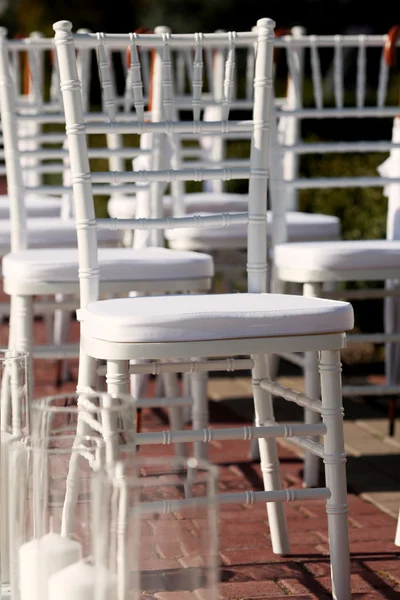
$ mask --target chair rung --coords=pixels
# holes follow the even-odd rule
[[[324,291],[318,292],[318,296],[322,298],[327,298],[332,299],[336,298],[340,299],[344,298],[348,300],[359,299],[382,298],[387,297],[400,296],[400,286],[392,289],[368,289],[346,290]]]
[[[97,219],[97,225],[99,229],[120,230],[134,229],[137,230],[153,230],[178,229],[190,227],[196,228],[207,227],[227,227],[231,225],[247,224],[249,220],[248,213],[219,213],[217,214],[204,216],[200,215],[178,217],[162,218],[153,218],[147,219],[143,218],[133,219],[111,218],[105,219]]]
[[[66,311],[71,311],[76,310],[79,306],[79,299],[74,300],[70,300],[61,302],[51,301],[40,301],[34,302],[33,309],[34,315],[41,315],[53,312],[58,309]],[[0,314],[3,316],[8,316],[10,313],[10,303],[5,302],[0,304]]]
[[[306,178],[295,179],[292,181],[285,182],[285,185],[298,190],[305,189],[323,189],[328,188],[341,189],[359,187],[363,188],[370,187],[383,187],[391,184],[400,182],[400,178],[391,178],[368,176],[361,176],[359,177],[346,177]]]
[[[349,334],[347,337],[347,343],[361,343],[368,342],[375,343],[396,342],[400,342],[400,333],[395,333],[391,334],[387,333],[377,333],[373,334]]]
[[[334,142],[310,143],[284,144],[283,143],[282,148],[298,154],[333,153],[354,153],[373,152],[389,152],[391,149],[400,148],[400,143],[396,143],[392,141],[369,141],[347,142]]]
[[[165,397],[155,397],[153,398],[139,398],[136,403],[136,408],[158,408],[181,407],[190,407],[193,403],[192,397],[173,397],[169,398]]]
[[[272,380],[265,379],[260,381],[260,387],[264,390],[269,392],[274,395],[281,397],[288,401],[293,402],[300,406],[305,407],[318,413],[322,413],[322,404],[320,400],[313,399],[303,394],[278,383],[272,381]]]
[[[292,437],[289,442],[297,446],[302,448],[307,451],[311,452],[313,454],[322,458],[324,457],[324,450],[323,445],[308,438],[304,438]]]
[[[218,494],[215,497],[215,501],[219,504],[243,504],[250,505],[260,502],[286,502],[299,501],[311,499],[327,499],[331,496],[329,488],[299,489],[289,488],[285,490],[269,491],[253,491]],[[203,497],[187,498],[179,500],[164,500],[152,502],[145,502],[140,505],[140,510],[145,514],[156,512],[168,513],[177,511],[194,506],[205,506],[212,503],[214,498]],[[188,480],[187,485],[191,485]]]
[[[35,346],[34,353],[34,358],[47,359],[76,358],[79,354],[79,344],[67,344],[65,345],[43,345]]]
[[[130,367],[130,374],[142,374],[157,375],[163,373],[204,372],[223,371],[233,372],[239,370],[251,370],[253,367],[253,361],[250,359],[236,359],[228,358],[219,360],[189,361],[176,361],[168,363],[156,361],[140,364],[132,364]],[[97,368],[97,374],[105,376],[107,371],[107,366],[101,366]]]
[[[344,396],[373,396],[396,395],[400,394],[400,385],[366,385],[354,386],[348,385],[343,387],[342,392]]]
[[[219,168],[219,162],[218,167],[205,169],[189,168],[162,170],[152,171],[148,170],[124,171],[94,172],[92,175],[92,184],[110,184],[117,185],[123,183],[145,183],[159,181],[194,181],[215,180],[244,179],[249,177],[250,169],[249,161],[242,161],[248,166],[232,167],[223,167]]]
[[[287,361],[292,363],[301,368],[304,368],[305,364],[304,356],[296,353],[289,352],[285,352],[283,353],[279,353],[279,356]]]
[[[314,108],[286,109],[277,111],[279,116],[283,115],[286,117],[296,117],[300,119],[340,118],[354,118],[358,117],[363,118],[386,118],[395,117],[398,112],[398,106],[372,107],[364,107],[360,108],[356,107],[348,107],[342,108],[334,107],[322,108],[318,109]]]
[[[326,426],[322,423],[316,424],[284,424],[256,427],[246,426],[237,428],[217,429],[213,429],[207,428],[199,430],[171,431],[150,432],[140,433],[136,436],[138,445],[162,444],[171,444],[179,442],[205,442],[231,440],[247,440],[263,438],[290,438],[300,436],[308,437],[322,435],[326,434]]]

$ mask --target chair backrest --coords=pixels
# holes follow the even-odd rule
[[[382,161],[387,157],[387,152],[396,147],[396,142],[390,138],[391,127],[385,127],[387,131],[386,141],[381,128],[384,119],[392,120],[399,112],[397,82],[390,74],[390,66],[385,57],[385,50],[389,37],[385,35],[355,35],[282,37],[274,41],[277,48],[299,48],[305,52],[305,71],[309,78],[305,87],[313,98],[304,96],[299,78],[301,74],[298,62],[289,61],[289,68],[296,98],[296,105],[288,109],[278,107],[275,112],[276,119],[295,116],[300,122],[307,120],[309,127],[331,119],[337,123],[330,133],[332,141],[286,143],[277,134],[276,120],[273,128],[272,175],[271,180],[275,243],[287,241],[287,233],[284,202],[289,190],[323,189],[332,188],[340,189],[351,188],[382,187],[397,180],[377,175],[361,176],[349,173],[346,177],[327,174],[323,177],[302,177],[298,175],[289,182],[282,171],[282,156],[289,149],[294,156],[360,153],[382,153]],[[357,136],[355,141],[349,141],[349,126],[361,120],[365,123],[362,132],[363,140]],[[333,62],[333,97],[329,86],[324,85],[324,73]],[[371,126],[377,118],[379,125],[379,135],[381,139],[376,140],[376,133]]]
[[[71,203],[72,189],[69,173],[69,155],[66,145],[65,121],[57,66],[53,69],[57,74],[57,86],[59,91],[55,90],[54,78],[46,88],[45,79],[40,73],[39,65],[44,63],[57,65],[57,61],[48,56],[54,53],[54,39],[36,35],[32,37],[15,40],[7,40],[7,31],[3,27],[0,31],[0,106],[3,134],[8,192],[10,204],[11,234],[11,250],[16,251],[27,248],[28,242],[26,224],[26,212],[24,200],[29,193],[64,197],[66,205]],[[101,149],[91,148],[89,154],[91,158],[106,158],[111,164],[115,159],[130,158],[141,153],[140,148],[130,148],[129,151],[121,146],[115,149],[109,148]],[[84,81],[88,66],[89,50],[77,46],[77,67],[80,78]],[[83,85],[82,104],[88,119],[109,121],[108,115],[103,113],[87,112],[88,104],[87,86]],[[21,78],[17,72],[19,66],[30,76],[25,85],[25,95],[18,86]],[[48,183],[41,176],[45,174],[51,174],[59,177],[59,183]],[[129,115],[130,122],[135,119],[134,115]],[[33,172],[35,176],[31,178],[26,176]],[[42,125],[46,125],[46,131],[42,130]],[[122,118],[129,119],[126,113]]]
[[[118,228],[143,228],[158,231],[172,227],[203,226],[221,226],[236,222],[248,222],[248,287],[251,292],[266,292],[267,246],[266,227],[267,223],[266,204],[269,158],[269,128],[272,94],[272,62],[274,21],[262,18],[258,23],[257,32],[206,34],[139,34],[135,37],[121,34],[102,34],[100,38],[103,49],[99,54],[104,55],[105,47],[123,39],[127,45],[132,43],[131,54],[133,66],[138,64],[136,45],[156,48],[152,122],[146,122],[142,116],[135,124],[118,121],[118,114],[108,123],[91,124],[91,131],[99,133],[138,134],[150,132],[153,136],[152,168],[144,172],[91,173],[89,165],[85,121],[76,62],[75,47],[78,43],[90,47],[98,43],[99,36],[72,34],[72,24],[66,20],[56,23],[54,28],[71,164],[78,240],[81,306],[98,298],[99,282],[96,231],[97,227]],[[231,74],[233,48],[250,42],[257,43],[253,119],[249,121],[229,121],[231,76],[227,76],[223,102],[223,118],[219,121],[207,123],[200,120],[200,106],[202,75],[202,49],[210,44],[228,48],[226,71]],[[159,190],[167,181],[184,180],[214,179],[249,179],[249,214],[184,217],[167,219],[160,218],[162,197]],[[210,132],[252,131],[250,160],[246,168],[182,169],[160,170],[165,143],[171,135],[184,133],[202,135]],[[150,181],[154,219],[142,220],[96,220],[93,199],[97,187],[111,182],[120,185],[124,192],[134,191],[138,188],[131,182]],[[173,121],[174,113],[170,50],[177,47],[192,47],[194,51],[193,86],[193,115],[191,120]],[[136,69],[136,98],[141,98],[140,70]]]

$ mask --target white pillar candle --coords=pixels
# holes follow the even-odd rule
[[[55,533],[48,533],[42,537],[33,540],[22,545],[19,550],[19,573],[20,595],[21,600],[47,600],[47,594],[48,580],[51,575],[80,560],[82,556],[82,551],[80,543],[74,540],[63,537]]]
[[[48,583],[48,600],[95,600],[95,592],[96,588],[99,593],[96,597],[105,600],[113,600],[116,596],[117,585],[116,576],[109,573],[107,571],[81,561],[80,561],[50,576]]]
[[[8,459],[9,461],[8,445],[13,436],[9,433],[1,430],[0,455],[0,577],[0,584],[9,583],[10,576],[9,569],[9,535],[8,496],[9,492],[8,469]]]

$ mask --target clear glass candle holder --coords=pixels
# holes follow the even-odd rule
[[[96,471],[105,463],[105,442],[100,436],[59,435],[54,437],[48,437],[41,444],[31,438],[10,442],[9,455],[10,474],[9,481],[10,563],[11,587],[11,600],[59,600],[63,597],[59,580],[68,571],[67,577],[80,583],[81,591],[87,588],[87,570],[94,572],[92,562],[91,497],[92,479]],[[74,600],[91,596],[83,595],[73,596]]]
[[[195,458],[183,459],[172,457],[149,458],[132,455],[123,462],[118,463],[112,472],[99,471],[93,480],[93,545],[94,559],[98,573],[95,600],[138,600],[143,593],[150,594],[175,593],[180,596],[186,592],[213,600],[218,597],[218,529],[217,468],[205,461],[199,461]]]
[[[0,430],[14,436],[28,435],[29,431],[29,411],[30,399],[26,396],[28,395],[27,374],[27,364],[28,354],[24,352],[0,349],[0,402],[1,406],[0,417]]]
[[[8,451],[10,442],[15,438],[25,437],[29,432],[29,399],[27,393],[27,361],[28,357],[27,353],[1,349],[0,354],[0,403],[1,407],[0,414],[0,599],[8,597],[10,589],[9,542],[8,495],[9,482]]]
[[[84,394],[63,394],[45,397],[33,401],[31,409],[32,439],[42,441],[49,437],[79,434],[80,436],[95,435],[102,437],[105,442],[106,459],[109,465],[121,459],[121,450],[128,451],[135,445],[136,429],[136,405],[134,399],[128,395],[115,396],[102,392],[92,391]]]

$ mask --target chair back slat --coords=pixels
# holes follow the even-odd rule
[[[385,104],[387,95],[389,76],[389,67],[385,58],[385,51],[383,47],[381,54],[379,72],[378,86],[377,93],[377,106],[381,109]]]
[[[357,57],[357,71],[356,94],[356,99],[357,107],[361,108],[365,106],[366,82],[366,76],[367,62],[366,53],[365,38],[364,34],[359,36],[359,41]]]
[[[220,121],[200,122],[194,110],[191,119],[175,121],[173,81],[170,66],[172,52],[184,46],[191,58],[192,90],[200,82],[199,71],[192,65],[199,62],[199,36],[194,34],[171,34],[167,28],[155,28],[155,34],[138,34],[136,44],[154,49],[152,108],[152,122],[138,122],[130,124],[118,122],[118,113],[113,123],[89,123],[86,129],[76,65],[75,48],[80,35],[72,35],[72,25],[68,22],[55,23],[55,45],[58,56],[71,163],[80,263],[81,306],[98,298],[98,268],[93,201],[96,186],[115,185],[116,190],[127,182],[144,180],[150,183],[150,220],[132,220],[131,226],[135,229],[146,227],[152,235],[151,243],[156,246],[163,237],[163,229],[168,227],[205,226],[207,222],[228,227],[232,219],[224,215],[203,215],[163,219],[161,197],[166,182],[183,181],[201,181],[205,179],[247,179],[249,183],[249,214],[237,215],[238,219],[248,223],[248,277],[249,291],[256,292],[266,291],[267,223],[266,209],[268,176],[270,115],[272,103],[272,63],[274,22],[268,19],[258,21],[257,33],[205,34],[201,36],[201,47],[218,47],[227,51],[222,102],[223,113]],[[251,132],[250,168],[236,167],[210,169],[203,166],[196,168],[165,168],[164,163],[175,134],[194,134],[198,136],[214,132],[247,131]],[[152,135],[152,154],[149,168],[132,172],[90,173],[86,133],[93,127],[99,132],[110,131],[117,133],[134,129],[140,134]],[[228,122],[235,60],[235,47],[237,43],[242,46],[258,43],[255,65],[253,118],[246,122]],[[129,40],[129,36],[101,34],[101,39],[105,46]],[[102,222],[100,226],[109,226],[111,222]],[[117,227],[126,227],[126,220]]]
[[[342,109],[344,104],[343,77],[343,47],[341,43],[342,39],[340,35],[335,36],[334,57],[334,88],[335,104],[338,109]]]
[[[29,85],[35,107],[39,110],[43,103],[43,88],[44,66],[43,58],[44,58],[43,52],[40,52],[36,47],[29,43],[28,48],[29,74],[30,82]],[[38,39],[44,36],[38,32],[33,32],[28,39],[29,41]]]
[[[300,79],[302,75],[302,71],[300,61],[299,49],[292,46],[291,42],[289,42],[286,49],[289,77],[290,84],[292,87],[293,101],[292,103],[298,108],[302,106],[302,87]],[[293,36],[289,36],[291,40]]]
[[[229,116],[230,107],[232,100],[234,88],[235,60],[235,48],[236,32],[229,32],[229,45],[227,57],[225,65],[225,74],[223,88],[222,113],[222,121],[228,120]]]
[[[246,59],[246,91],[245,95],[247,100],[252,101],[253,97],[253,83],[255,63],[255,55],[256,49],[255,44],[249,46],[247,50]],[[252,30],[256,30],[255,26]]]
[[[172,64],[169,43],[169,32],[165,32],[163,35],[162,64],[162,87],[163,95],[162,100],[164,116],[163,116],[166,121],[172,121],[174,118],[174,107],[172,83]]]
[[[213,65],[213,50],[210,48],[204,48],[203,53],[204,51],[204,59],[206,67],[207,81],[208,86],[211,97],[214,97],[214,88]]]
[[[125,88],[126,92],[125,97],[125,111],[128,112],[131,107],[130,99],[132,99],[136,112],[138,120],[142,122],[144,121],[144,106],[145,108],[142,76],[142,71],[136,43],[136,34],[132,33],[130,37],[130,63],[127,72],[126,84]]]
[[[7,42],[7,32],[5,28],[0,28],[0,84],[1,88],[0,95],[1,118],[7,169],[7,184],[10,201],[11,231],[11,249],[16,251],[25,249],[27,244],[26,225],[26,211],[24,201],[24,184],[20,160],[18,141],[18,132],[15,111],[16,98],[15,87],[15,82],[11,76],[9,68],[9,58]]]
[[[310,36],[311,67],[312,81],[314,97],[315,104],[318,109],[323,109],[323,90],[322,83],[321,68],[318,48],[316,44],[316,36]]]
[[[91,78],[90,74],[91,66],[91,58],[92,50],[85,48],[80,48],[77,53],[77,59],[78,73],[81,84],[81,89],[83,105],[85,113],[89,111],[90,89],[90,84]],[[55,59],[55,64],[57,65],[58,85],[59,94],[61,94],[57,61]],[[91,31],[87,29],[79,29],[78,33],[88,33]]]
[[[115,122],[116,114],[117,111],[114,93],[114,87],[111,78],[111,70],[109,64],[110,57],[103,41],[104,35],[103,33],[97,33],[97,38],[98,42],[96,50],[97,50],[97,62],[99,70],[99,75],[102,91],[102,99],[103,109],[107,114],[111,123]]]
[[[105,47],[104,40],[104,35],[101,33],[97,33],[98,44],[96,49],[97,53],[97,60],[99,72],[99,76],[102,90],[102,99],[103,109],[107,115],[111,124],[114,124],[116,120],[117,110],[115,91],[116,87],[112,77],[113,70],[110,64],[112,57],[109,49]],[[122,144],[121,136],[115,133],[107,134],[107,143],[109,148],[113,150],[120,148]],[[123,170],[124,166],[123,160],[117,156],[110,157],[110,166],[112,170],[117,171]]]
[[[199,121],[201,116],[201,98],[203,86],[203,59],[202,38],[201,34],[196,34],[196,43],[194,60],[193,65],[193,71],[192,86],[193,94],[192,101],[193,117],[194,121]]]

